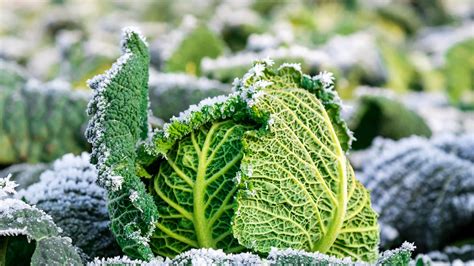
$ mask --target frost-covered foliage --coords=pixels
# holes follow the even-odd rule
[[[6,198],[8,199],[0,199],[0,265],[24,265],[28,264],[35,265],[82,265],[77,249],[71,245],[71,239],[60,236],[61,229],[55,225],[52,218],[44,212],[21,201],[16,199]]]
[[[465,262],[470,261],[474,261],[474,244],[465,243],[467,244],[460,244],[460,246],[449,246],[445,247],[442,251],[432,251],[426,254],[430,259],[434,261],[445,262],[453,262],[456,260],[460,260]]]
[[[426,121],[432,131],[433,136],[449,134],[462,134],[472,132],[474,132],[474,116],[472,111],[463,111],[455,107],[450,104],[447,96],[441,93],[437,93],[433,92],[429,93],[425,92],[412,92],[400,97],[401,100],[406,106],[415,111]]]
[[[258,52],[250,51],[245,51],[230,55],[226,55],[213,59],[205,58],[202,62],[202,67],[203,73],[213,78],[225,81],[231,81],[234,77],[243,75],[252,66],[254,59],[272,58],[277,65],[286,62],[301,63],[303,72],[316,73],[321,69],[333,69],[352,77],[359,79],[363,78],[374,80],[373,84],[378,84],[385,79],[384,73],[379,71],[382,58],[381,59],[374,41],[368,34],[362,32],[347,36],[336,36],[325,45],[315,49],[310,48],[296,44],[290,44],[289,46],[271,47]]]
[[[181,27],[160,39],[157,40],[153,46],[158,50],[154,55],[153,60],[164,72],[184,72],[192,74],[201,74],[201,61],[203,57],[215,58],[223,53],[225,45],[221,39],[212,31],[204,25],[199,24],[195,18],[188,16],[184,18]]]
[[[349,121],[349,126],[354,132],[356,140],[352,148],[356,149],[367,148],[377,136],[396,140],[413,135],[427,136],[431,136],[431,130],[422,118],[415,112],[409,109],[400,102],[393,98],[382,95],[373,95],[367,94],[361,96],[358,100],[356,109]]]
[[[4,169],[0,170],[0,176],[6,176],[10,173],[12,177],[11,179],[15,181],[18,185],[17,190],[20,190],[26,188],[31,185],[39,181],[39,177],[45,170],[49,168],[49,164],[42,163],[34,164],[23,163],[21,164],[15,164],[11,166]]]
[[[74,245],[82,249],[90,258],[99,257],[120,255],[120,252],[115,240],[109,228],[110,224],[106,206],[106,194],[104,189],[96,185],[97,173],[94,167],[89,162],[89,156],[86,152],[81,155],[76,157],[72,154],[67,154],[55,161],[51,169],[41,174],[39,182],[32,185],[26,189],[19,192],[18,196],[25,199],[28,203],[33,204],[53,217],[54,222],[63,229],[64,235],[69,236],[72,240]]]
[[[103,266],[110,265],[131,266],[135,266],[139,265],[142,266],[159,266],[163,265],[163,261],[165,261],[160,257],[156,257],[152,259],[149,261],[147,261],[132,259],[126,256],[116,256],[118,257],[106,258],[96,258],[92,261],[87,263],[87,266]]]
[[[67,83],[56,81],[42,84],[34,80],[29,80],[28,82],[15,85],[9,84],[0,85],[0,147],[0,164],[8,164],[20,162],[36,162],[51,161],[64,154],[70,152],[79,153],[87,148],[86,142],[82,134],[87,117],[84,111],[86,107],[89,94],[85,92],[75,92],[70,89]],[[1,83],[10,82],[5,79]],[[9,74],[6,71],[3,75]]]
[[[98,174],[98,183],[107,189],[109,215],[111,219],[111,228],[119,244],[124,252],[131,257],[149,260],[153,257],[152,252],[149,246],[150,237],[154,230],[158,214],[152,197],[146,193],[144,185],[137,173],[140,169],[136,167],[137,156],[135,149],[138,142],[146,139],[148,131],[148,68],[149,60],[148,47],[144,37],[133,29],[127,28],[123,31],[122,48],[122,55],[105,74],[97,76],[89,81],[89,85],[94,91],[94,96],[88,106],[88,113],[91,117],[86,131],[86,135],[93,148],[91,156],[91,162],[97,164]]]
[[[422,51],[428,55],[434,66],[440,67],[445,64],[446,57],[445,57],[448,50],[458,43],[474,38],[474,34],[472,30],[474,23],[472,20],[466,20],[457,27],[447,26],[431,28],[427,28],[418,35],[414,43],[413,48]]]
[[[11,176],[11,174],[10,174],[3,178],[0,178],[0,198],[2,198],[7,196],[10,194],[15,194],[16,192],[15,188],[19,185],[14,182],[15,181],[10,180]]]
[[[242,79],[235,79],[233,94],[206,99],[184,111],[152,134],[148,134],[147,109],[148,54],[145,42],[136,31],[125,30],[123,42],[124,54],[108,72],[91,80],[90,86],[97,91],[89,106],[90,121],[87,136],[93,147],[92,161],[99,168],[99,183],[109,191],[109,210],[112,221],[112,228],[124,252],[131,257],[149,260],[155,254],[172,257],[193,248],[221,248],[226,252],[238,252],[246,248],[263,253],[270,252],[270,247],[302,249],[327,253],[341,258],[349,256],[358,261],[375,261],[377,257],[378,231],[375,212],[371,209],[368,191],[357,181],[345,156],[352,140],[351,133],[340,116],[340,100],[333,88],[334,77],[327,71],[313,77],[302,74],[300,64],[283,64],[275,70],[272,59],[257,61]],[[274,181],[263,178],[267,175],[275,175]],[[135,100],[130,102],[128,95],[133,95]],[[287,161],[280,161],[281,156],[287,157]],[[144,184],[148,186],[149,195],[145,190]]]
[[[7,61],[0,59],[0,88],[5,89],[11,91],[16,90],[21,88],[28,78],[28,76],[25,70],[15,63]]]
[[[262,265],[261,260],[259,256],[254,254],[249,253],[231,254],[225,254],[222,250],[204,249],[193,249],[176,256],[173,260],[165,262],[164,266],[165,265],[231,265]]]
[[[421,252],[442,249],[446,243],[461,242],[472,238],[472,230],[474,207],[474,134],[438,137],[431,140],[427,140],[419,137],[412,137],[398,141],[382,140],[377,140],[372,148],[371,155],[367,156],[363,173],[366,186],[371,192],[373,205],[380,215],[379,219],[382,225],[381,243],[383,247],[390,248],[405,240],[414,242]]]
[[[230,93],[231,87],[218,81],[200,77],[200,78],[190,75],[178,73],[157,73],[159,74],[150,75],[149,89],[150,103],[153,115],[166,121],[172,117],[187,109],[191,105],[196,104],[200,101],[206,98]]]
[[[273,266],[296,265],[324,265],[355,266],[388,266],[395,265],[406,266],[409,264],[411,255],[414,249],[414,245],[404,242],[400,248],[383,252],[374,263],[360,262],[356,262],[349,258],[338,258],[316,252],[307,252],[299,250],[287,249],[272,249],[267,257],[257,255],[250,253],[226,254],[222,250],[206,249],[193,249],[178,255],[174,258],[163,261],[162,257],[157,257],[150,261],[133,260],[127,257],[119,257],[104,259],[97,258],[87,265],[93,266],[112,265],[140,265],[169,266],[188,265],[203,266],[207,265],[258,266],[268,265]]]

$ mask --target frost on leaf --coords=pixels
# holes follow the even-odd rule
[[[11,174],[8,174],[6,177],[2,178],[0,178],[0,198],[7,196],[9,195],[7,194],[14,194],[16,193],[15,188],[19,185],[12,181],[10,180],[11,176]]]
[[[136,174],[135,160],[137,156],[135,150],[138,142],[146,139],[148,131],[148,72],[149,56],[148,49],[143,37],[135,30],[128,28],[124,30],[122,42],[122,50],[123,54],[105,74],[97,76],[89,82],[90,87],[95,90],[94,96],[88,107],[88,114],[91,116],[86,135],[93,148],[91,156],[91,162],[97,165],[99,174],[98,183],[105,187],[108,192],[109,203],[108,208],[111,219],[111,227],[122,250],[128,255],[134,258],[147,259],[152,258],[152,253],[148,245],[149,238],[153,230],[157,215],[156,208],[151,197],[146,193],[144,185]],[[137,192],[138,197],[132,201],[129,197],[131,189]]]
[[[379,220],[383,225],[392,227],[396,231],[393,238],[385,233],[381,237],[383,247],[390,248],[400,244],[404,241],[414,241],[421,252],[440,249],[455,235],[469,238],[464,228],[470,228],[474,221],[474,136],[469,134],[454,136],[440,136],[429,140],[415,136],[398,141],[380,140],[376,141],[363,172],[366,186],[370,189],[374,208],[380,215]]]
[[[89,163],[89,154],[83,152],[80,157],[72,154],[67,154],[53,163],[52,169],[48,170],[41,174],[39,182],[35,183],[24,190],[20,190],[18,194],[18,198],[23,198],[29,203],[51,215],[55,223],[64,230],[63,234],[72,238],[74,245],[79,247],[88,255],[92,258],[98,256],[114,256],[120,254],[119,249],[113,236],[109,228],[110,224],[106,204],[106,194],[104,189],[96,184],[97,176],[97,172],[94,166]]]
[[[28,80],[6,89],[0,85],[0,141],[1,145],[0,154],[0,164],[5,165],[21,162],[46,162],[51,161],[68,152],[79,153],[87,148],[85,139],[81,133],[86,122],[86,115],[84,111],[90,94],[85,92],[73,91],[67,83],[58,81],[53,81],[46,83],[41,83],[33,79]],[[0,80],[2,74],[7,76],[8,72],[0,74]]]
[[[0,201],[0,248],[6,249],[6,257],[0,257],[0,264],[5,265],[22,265],[30,262],[34,265],[82,265],[81,260],[75,247],[72,246],[69,238],[60,237],[61,229],[55,225],[52,218],[44,212],[17,199],[5,199]]]
[[[371,208],[369,193],[355,177],[352,169],[344,154],[350,140],[346,125],[339,116],[340,107],[337,95],[333,92],[327,90],[319,78],[304,76],[295,66],[287,65],[275,70],[266,68],[260,77],[250,71],[235,90],[244,94],[256,95],[258,90],[263,93],[251,108],[252,118],[258,121],[272,119],[271,130],[266,130],[264,125],[260,130],[247,132],[243,137],[244,155],[241,165],[242,173],[242,188],[238,193],[236,214],[233,221],[234,236],[245,246],[264,253],[269,252],[272,247],[281,248],[290,248],[321,252],[341,258],[350,257],[357,261],[373,261],[377,258],[378,238],[377,214]],[[273,84],[262,88],[255,88],[254,84],[261,80],[268,80]]]
[[[166,263],[163,265],[230,265],[262,265],[262,259],[257,255],[251,253],[229,254],[224,253],[222,250],[206,249],[193,249],[178,256],[172,260],[167,264]]]

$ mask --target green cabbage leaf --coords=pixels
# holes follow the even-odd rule
[[[245,246],[259,252],[268,253],[272,247],[281,248],[290,248],[329,254],[340,258],[350,257],[358,261],[376,261],[379,241],[377,215],[371,207],[369,193],[356,178],[343,149],[345,127],[333,122],[337,120],[329,108],[325,108],[324,97],[319,97],[306,88],[314,88],[309,85],[317,80],[302,75],[297,65],[283,65],[277,71],[267,68],[265,64],[260,64],[258,72],[244,78],[239,87],[240,92],[255,91],[248,100],[254,120],[267,119],[267,126],[257,130],[247,132],[243,137],[244,155],[241,165],[241,188],[237,195],[237,207],[233,225],[234,236]],[[327,80],[331,76],[319,76],[318,80]]]

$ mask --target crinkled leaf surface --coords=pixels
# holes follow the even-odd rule
[[[112,67],[104,75],[100,75],[91,80],[88,85],[95,90],[94,99],[89,103],[88,113],[92,116],[86,133],[89,141],[92,143],[93,149],[91,161],[98,166],[99,175],[98,182],[108,190],[108,208],[111,221],[111,228],[124,252],[133,258],[150,259],[153,255],[148,245],[149,238],[155,227],[154,223],[157,216],[156,208],[150,195],[146,193],[144,184],[136,174],[135,160],[137,156],[135,151],[137,143],[146,138],[148,131],[147,121],[148,117],[148,71],[149,57],[147,44],[138,32],[126,28],[122,42],[123,54]]]
[[[31,265],[83,265],[75,247],[73,247],[69,238],[60,237],[61,229],[55,225],[52,218],[44,212],[17,199],[5,199],[0,201],[0,263],[6,263],[6,265],[22,265],[31,261]]]
[[[59,237],[51,237],[39,240],[36,244],[36,248],[32,256],[31,261],[31,265],[83,265],[77,252],[75,248],[71,245],[71,241],[69,238]]]
[[[214,122],[201,127],[179,141],[175,145],[166,155],[166,159],[160,163],[158,172],[153,181],[153,191],[160,216],[156,224],[157,228],[153,236],[151,244],[154,252],[164,256],[171,257],[190,249],[203,247],[223,249],[228,252],[235,252],[243,249],[232,236],[231,223],[234,199],[237,188],[235,177],[240,168],[240,163],[242,156],[241,138],[245,131],[252,128],[242,124],[238,124],[231,120]]]
[[[310,251],[317,251],[342,258],[348,256],[358,261],[374,261],[377,256],[378,235],[377,214],[371,209],[369,192],[354,178],[354,173],[346,157],[333,122],[321,101],[312,93],[301,86],[301,72],[293,66],[282,67],[276,72],[264,69],[244,78],[241,90],[260,90],[259,96],[251,99],[254,116],[268,118],[268,126],[257,131],[251,131],[244,135],[244,156],[241,164],[243,189],[238,192],[236,213],[233,225],[234,234],[240,243],[259,252],[269,252],[271,247],[300,249]]]

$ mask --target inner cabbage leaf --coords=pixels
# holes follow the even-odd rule
[[[244,250],[232,235],[230,224],[233,215],[234,199],[237,189],[235,177],[240,168],[240,162],[243,154],[242,149],[241,139],[245,131],[253,128],[246,125],[238,124],[231,120],[225,120],[209,123],[191,132],[191,134],[176,142],[166,155],[166,160],[161,161],[158,168],[158,172],[153,179],[151,191],[154,197],[160,215],[156,224],[157,229],[152,237],[151,246],[153,251],[157,254],[168,257],[172,257],[189,249],[205,247],[222,249],[227,252],[238,252]]]

